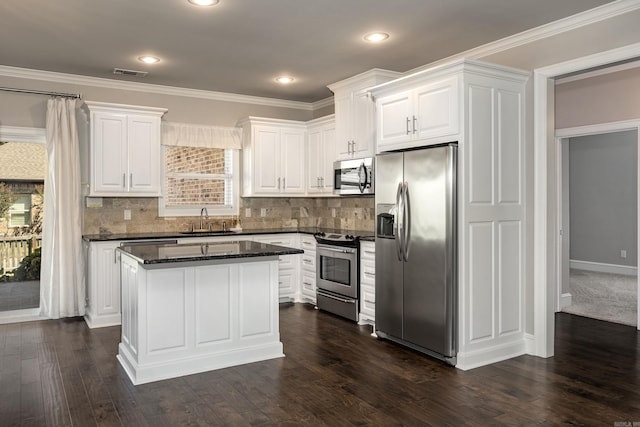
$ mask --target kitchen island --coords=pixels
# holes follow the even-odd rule
[[[135,385],[284,356],[279,330],[278,295],[278,256],[297,254],[303,250],[250,241],[236,241],[202,244],[156,244],[124,246],[118,249],[121,253],[122,307],[122,331],[117,358]]]

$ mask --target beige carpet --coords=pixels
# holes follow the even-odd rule
[[[570,269],[570,292],[572,296],[572,305],[561,310],[564,312],[597,319],[634,326],[637,326],[637,278],[634,276],[586,271],[587,270]]]

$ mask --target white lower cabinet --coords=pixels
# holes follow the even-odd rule
[[[251,240],[276,245],[303,249],[306,253],[299,255],[289,255],[280,257],[278,265],[278,285],[280,302],[290,301],[316,303],[316,243],[313,236],[295,233],[284,233],[286,234],[233,235],[210,237],[187,237],[174,240],[181,244],[190,243],[206,245],[207,243],[226,242],[237,240]],[[87,263],[86,307],[85,322],[91,328],[121,325],[121,298],[120,255],[116,250],[124,241],[91,241],[84,244]],[[158,242],[158,239],[150,239],[149,243]]]
[[[300,299],[304,302],[316,303],[316,242],[314,236],[304,235],[300,235],[300,248],[304,250],[304,254],[301,255],[301,280]]]
[[[373,325],[375,322],[375,242],[362,241],[360,244],[360,305],[359,324],[369,324]]]
[[[279,258],[279,294],[280,302],[293,301],[298,301],[300,293],[298,284],[299,280],[299,269],[300,255],[288,255]],[[249,236],[245,236],[249,239],[260,242],[281,246],[298,248],[298,242],[299,238],[297,233],[293,234],[279,234],[267,235]]]
[[[120,325],[121,317],[120,262],[116,250],[120,245],[121,241],[110,241],[106,242],[91,242],[85,247],[88,252],[85,258],[88,260],[87,269],[86,305],[85,320],[90,328]]]

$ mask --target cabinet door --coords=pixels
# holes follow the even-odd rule
[[[375,142],[374,113],[374,104],[369,94],[356,92],[353,96],[352,100],[353,104],[353,111],[352,115],[353,131],[352,157],[356,158],[373,156],[374,152],[373,147]]]
[[[321,177],[325,170],[321,170],[324,157],[323,146],[323,134],[322,127],[316,127],[314,128],[310,128],[308,132],[307,157],[307,171],[306,176],[307,194],[314,194],[322,192],[321,181]]]
[[[408,141],[412,138],[412,99],[410,90],[378,99],[376,104],[377,110],[377,152],[384,152],[385,149],[396,144]]]
[[[305,173],[304,169],[305,161],[305,143],[304,145],[305,131],[302,129],[295,129],[283,128],[281,131],[280,152],[281,166],[281,191],[285,193],[294,193],[305,194]]]
[[[89,254],[89,275],[87,285],[87,308],[86,317],[89,328],[97,327],[119,325],[121,321],[120,314],[120,264],[116,250],[120,242],[109,242],[107,243],[90,243]]]
[[[96,112],[92,116],[92,151],[91,155],[92,165],[91,194],[100,195],[116,194],[125,192],[127,168],[127,116],[123,114],[103,113]]]
[[[332,193],[333,189],[333,185],[334,173],[333,164],[335,160],[336,142],[336,134],[335,125],[331,124],[324,127],[322,134],[322,151],[319,157],[320,166],[319,164],[321,181],[320,183],[322,191],[326,193]]]
[[[159,169],[161,160],[160,157],[160,137],[159,133],[160,125],[160,118],[156,117],[140,116],[129,116],[127,121],[128,149],[128,164],[127,191],[132,195],[136,194],[153,195],[151,194],[160,195],[160,174]]]
[[[423,86],[414,90],[414,115],[416,119],[414,124],[415,128],[414,131],[416,139],[423,139],[457,134],[459,129],[458,92],[458,80],[455,76],[447,79]]]
[[[352,119],[353,113],[352,96],[350,94],[346,96],[336,97],[334,101],[336,134],[336,143],[335,160],[352,158],[351,148],[353,139],[352,131],[353,127]]]
[[[282,178],[280,172],[280,128],[271,126],[256,126],[253,131],[254,157],[254,193],[279,193]]]

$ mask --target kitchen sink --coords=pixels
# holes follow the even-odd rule
[[[180,232],[180,234],[189,235],[208,236],[223,235],[234,234],[234,231],[226,230],[219,230],[215,231],[211,230],[194,230],[192,231],[184,231]]]

